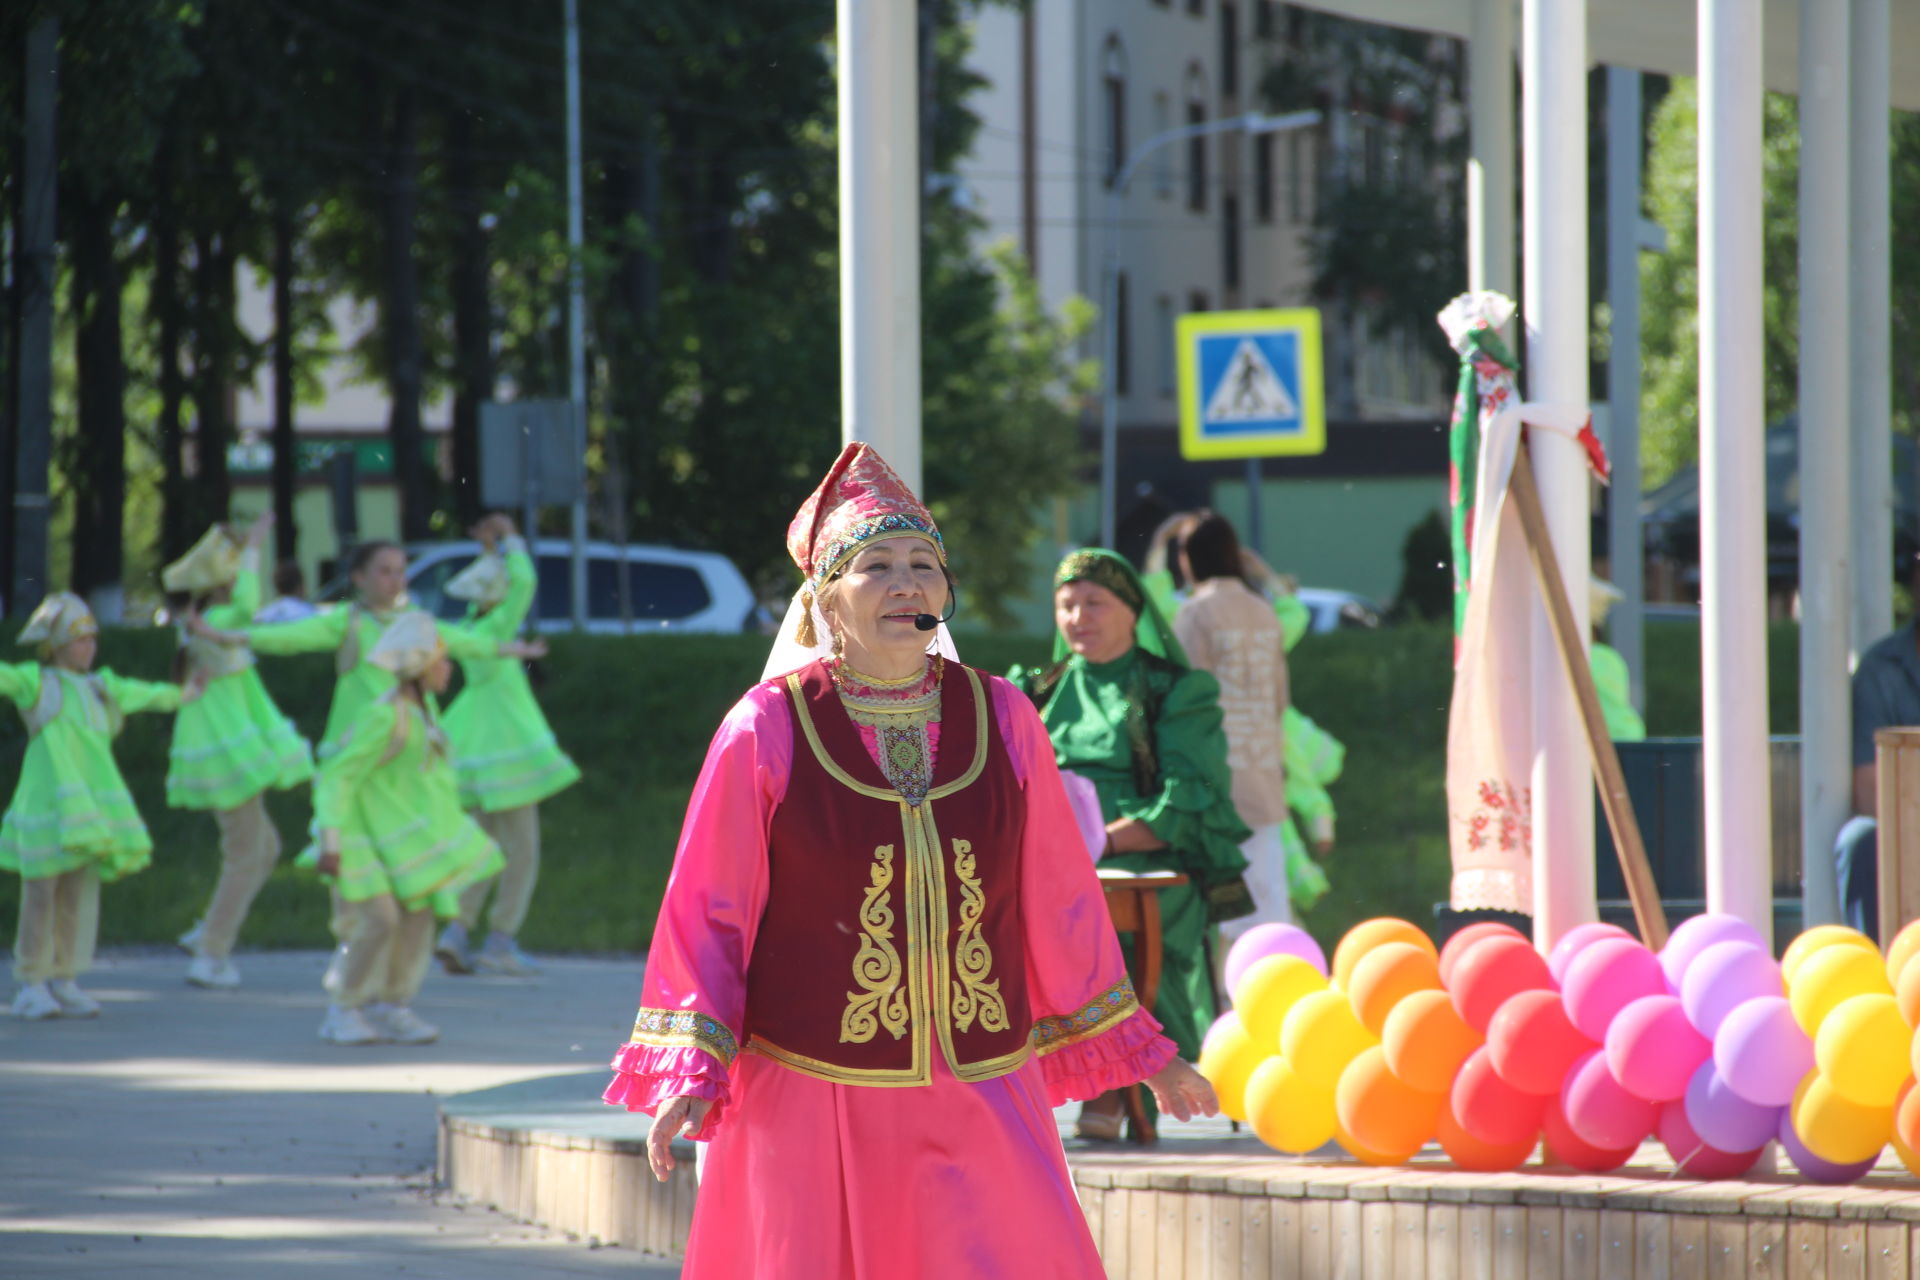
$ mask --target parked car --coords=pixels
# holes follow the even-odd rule
[[[598,634],[619,634],[629,628],[622,618],[617,578],[624,557],[631,600],[632,631],[739,632],[754,627],[757,603],[739,569],[725,555],[646,544],[617,545],[592,540],[585,544],[587,587],[587,631]],[[413,603],[442,619],[457,620],[466,614],[467,602],[444,595],[444,584],[481,553],[480,543],[470,540],[408,544],[408,592]],[[532,545],[540,580],[533,610],[533,624],[539,631],[563,631],[571,629],[571,541],[544,537]],[[345,574],[329,582],[319,594],[322,601],[343,600],[351,589]]]
[[[1352,628],[1369,629],[1378,628],[1382,623],[1382,611],[1376,603],[1355,593],[1333,589],[1303,587],[1297,590],[1296,597],[1308,608],[1311,618],[1309,634],[1319,634]]]

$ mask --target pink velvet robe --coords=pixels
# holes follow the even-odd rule
[[[842,1085],[802,1075],[750,1051],[723,1062],[742,1023],[747,965],[767,892],[768,825],[787,785],[794,746],[791,710],[780,682],[757,685],[735,706],[716,735],[692,798],[647,964],[641,1009],[657,1024],[699,1029],[678,1047],[631,1043],[619,1050],[607,1101],[649,1113],[679,1094],[714,1100],[698,1139],[710,1140],[683,1274],[690,1280],[837,1280],[1098,1277],[1104,1274],[1070,1180],[1051,1108],[1145,1078],[1166,1064],[1175,1051],[1149,1013],[1136,1009],[1116,1022],[1104,1016],[1102,998],[1126,978],[1103,897],[1040,720],[1029,701],[1004,680],[989,678],[995,717],[1027,802],[1021,888],[1031,1015],[1096,1029],[1068,1035],[1012,1073],[980,1083],[958,1082],[936,1050],[933,1084],[905,1088]],[[870,753],[876,735],[861,728]]]

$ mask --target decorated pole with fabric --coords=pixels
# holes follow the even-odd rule
[[[1483,415],[1494,411],[1509,398],[1518,366],[1494,329],[1483,325],[1468,329],[1464,335],[1460,375],[1450,423],[1449,458],[1450,526],[1454,590],[1453,611],[1456,656],[1464,627],[1471,584],[1472,532],[1476,500],[1476,470],[1478,466]]]

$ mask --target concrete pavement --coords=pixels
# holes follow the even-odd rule
[[[315,1033],[326,1004],[318,983],[326,957],[318,953],[243,953],[236,958],[246,982],[237,992],[205,992],[184,985],[185,955],[158,951],[109,951],[83,985],[106,1006],[99,1020],[25,1023],[0,1015],[0,1277],[192,1277],[222,1280],[401,1275],[466,1280],[538,1276],[677,1277],[678,1264],[566,1238],[436,1194],[431,1187],[438,1096],[603,1064],[627,1037],[639,988],[639,960],[556,959],[535,979],[430,977],[416,1009],[444,1032],[434,1046],[341,1048],[320,1042]]]

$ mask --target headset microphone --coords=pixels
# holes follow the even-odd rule
[[[957,599],[958,593],[954,586],[951,574],[946,574],[949,591],[948,607],[943,617],[927,613],[915,614],[914,623],[917,630],[923,632],[933,631],[943,623],[951,619],[957,611]]]
[[[922,632],[932,631],[940,624],[941,619],[933,614],[925,613],[915,615],[914,622],[916,629]]]

